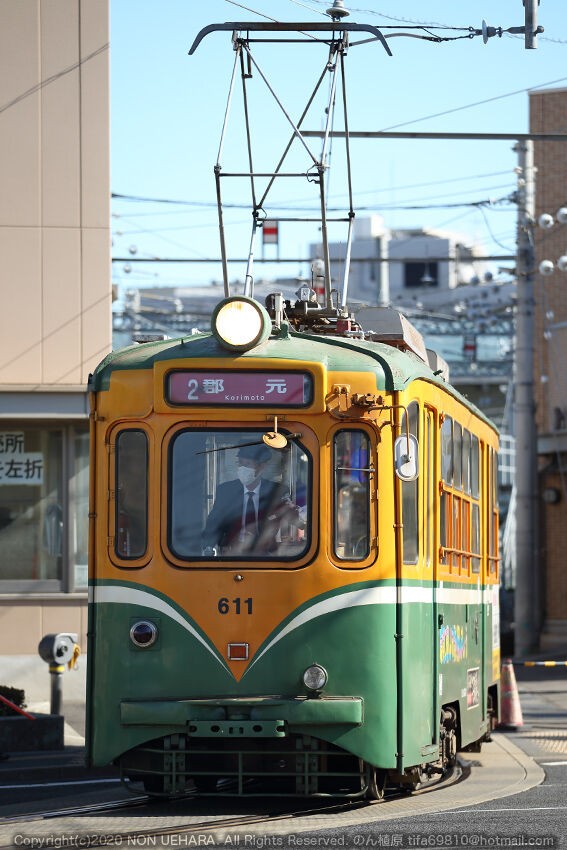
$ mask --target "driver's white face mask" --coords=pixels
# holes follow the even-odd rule
[[[243,486],[248,487],[257,478],[257,473],[255,469],[250,467],[243,466],[239,466],[237,470],[237,475]]]

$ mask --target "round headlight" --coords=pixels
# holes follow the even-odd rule
[[[326,670],[321,666],[317,664],[313,664],[304,671],[303,677],[303,681],[306,687],[310,690],[317,691],[322,689],[326,685],[328,678]]]
[[[230,350],[241,351],[248,350],[266,340],[271,331],[271,320],[266,310],[257,302],[252,299],[243,297],[234,297],[222,301],[215,309],[212,316],[212,331],[219,343]]]
[[[157,639],[158,631],[154,623],[150,621],[138,621],[130,628],[130,639],[137,647],[146,648],[153,645]]]

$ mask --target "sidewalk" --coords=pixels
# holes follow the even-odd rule
[[[524,724],[515,731],[508,734],[509,739],[522,749],[530,758],[561,758],[567,756],[567,666],[526,666],[524,662],[515,662],[514,667]],[[527,661],[567,661],[567,647],[565,650],[541,653],[530,657]]]

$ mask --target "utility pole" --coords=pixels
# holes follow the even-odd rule
[[[519,141],[514,150],[518,152],[517,185],[518,220],[517,233],[517,292],[516,341],[514,371],[514,419],[516,439],[516,573],[514,607],[515,633],[515,656],[522,657],[537,649],[539,641],[538,576],[536,553],[536,522],[537,442],[535,422],[534,381],[534,278],[535,262],[534,239],[535,194],[533,156],[533,141]]]
[[[538,26],[538,8],[540,0],[523,0],[525,15],[525,49],[535,49],[537,46],[537,34],[544,30]]]

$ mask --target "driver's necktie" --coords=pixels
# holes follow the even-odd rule
[[[246,493],[247,499],[245,514],[245,526],[247,531],[255,535],[257,532],[257,522],[256,511],[254,501],[254,494],[251,490]]]

